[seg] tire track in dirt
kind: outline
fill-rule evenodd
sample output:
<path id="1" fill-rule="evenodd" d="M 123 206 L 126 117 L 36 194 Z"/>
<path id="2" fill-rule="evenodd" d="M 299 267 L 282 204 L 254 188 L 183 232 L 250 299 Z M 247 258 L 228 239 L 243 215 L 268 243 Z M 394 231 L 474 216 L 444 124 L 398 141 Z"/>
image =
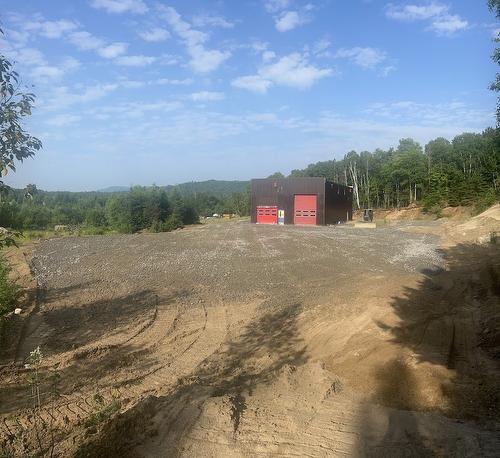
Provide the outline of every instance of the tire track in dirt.
<path id="1" fill-rule="evenodd" d="M 74 354 L 79 360 L 92 357 L 94 352 L 99 351 L 99 359 L 118 350 L 122 345 L 134 343 L 137 349 L 129 355 L 149 351 L 151 356 L 162 363 L 149 371 L 133 377 L 121 378 L 115 375 L 111 380 L 104 379 L 99 382 L 99 393 L 106 405 L 116 399 L 116 391 L 121 399 L 139 398 L 149 392 L 155 392 L 163 386 L 177 383 L 174 381 L 188 374 L 200 362 L 216 350 L 227 337 L 231 324 L 228 320 L 227 308 L 219 305 L 208 308 L 202 301 L 200 305 L 186 312 L 187 304 L 177 304 L 175 316 L 170 318 L 167 310 L 162 309 L 161 305 L 156 307 L 152 313 L 152 317 L 131 336 L 119 343 L 92 346 Z M 49 423 L 52 409 L 57 410 L 59 418 L 77 422 L 88 416 L 96 408 L 92 404 L 92 393 L 82 397 L 78 397 L 72 401 L 55 404 L 49 410 L 43 409 L 38 413 L 42 422 Z M 17 430 L 33 427 L 33 422 L 29 420 L 20 426 L 16 421 L 6 420 L 7 433 L 12 434 Z M 197 336 L 189 339 L 193 335 Z"/>

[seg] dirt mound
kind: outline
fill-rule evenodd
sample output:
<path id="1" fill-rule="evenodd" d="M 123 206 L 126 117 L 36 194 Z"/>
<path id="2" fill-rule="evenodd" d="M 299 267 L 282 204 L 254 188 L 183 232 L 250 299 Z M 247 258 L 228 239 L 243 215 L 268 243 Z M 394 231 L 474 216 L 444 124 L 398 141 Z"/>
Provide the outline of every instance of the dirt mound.
<path id="1" fill-rule="evenodd" d="M 463 206 L 457 206 L 455 207 L 446 207 L 441 210 L 441 217 L 454 220 L 465 220 L 473 216 L 473 207 Z"/>
<path id="2" fill-rule="evenodd" d="M 445 231 L 448 238 L 454 243 L 461 243 L 468 242 L 481 243 L 494 242 L 500 233 L 500 204 L 497 204 L 477 216 L 471 218 L 465 222 L 457 225 L 450 223 L 446 225 Z"/>
<path id="3" fill-rule="evenodd" d="M 398 209 L 374 209 L 374 220 L 377 221 L 393 222 L 419 220 L 430 220 L 435 219 L 435 217 L 424 212 L 422 207 L 412 204 L 412 205 Z M 356 221 L 362 220 L 363 214 L 363 210 L 358 210 L 353 213 L 353 220 Z"/>
<path id="4" fill-rule="evenodd" d="M 374 216 L 375 220 L 388 222 L 409 221 L 419 220 L 426 221 L 436 220 L 436 215 L 430 213 L 426 213 L 422 207 L 415 204 L 412 204 L 407 207 L 403 207 L 399 209 L 374 209 Z M 441 210 L 440 218 L 446 221 L 464 221 L 472 217 L 473 211 L 473 207 L 456 206 L 458 207 L 446 207 Z M 363 210 L 354 211 L 353 218 L 355 220 L 361 220 L 363 215 Z"/>

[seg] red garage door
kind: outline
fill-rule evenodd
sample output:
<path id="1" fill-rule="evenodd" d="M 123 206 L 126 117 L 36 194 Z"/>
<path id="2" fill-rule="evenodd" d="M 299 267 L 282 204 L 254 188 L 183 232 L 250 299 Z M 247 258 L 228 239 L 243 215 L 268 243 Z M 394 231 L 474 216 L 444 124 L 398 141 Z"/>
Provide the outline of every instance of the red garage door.
<path id="1" fill-rule="evenodd" d="M 256 222 L 259 224 L 277 224 L 278 217 L 277 206 L 257 206 L 256 213 Z"/>
<path id="2" fill-rule="evenodd" d="M 294 202 L 294 224 L 311 225 L 316 225 L 317 203 L 317 195 L 295 195 Z"/>

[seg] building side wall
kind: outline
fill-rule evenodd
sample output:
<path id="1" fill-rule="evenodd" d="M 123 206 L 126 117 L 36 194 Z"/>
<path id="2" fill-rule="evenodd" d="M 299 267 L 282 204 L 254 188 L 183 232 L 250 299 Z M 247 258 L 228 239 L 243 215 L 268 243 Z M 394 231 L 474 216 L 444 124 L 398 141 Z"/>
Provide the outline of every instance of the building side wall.
<path id="1" fill-rule="evenodd" d="M 332 182 L 326 182 L 325 187 L 325 215 L 326 213 L 325 222 L 327 224 L 338 224 L 338 223 L 352 220 L 353 197 L 352 188 Z"/>

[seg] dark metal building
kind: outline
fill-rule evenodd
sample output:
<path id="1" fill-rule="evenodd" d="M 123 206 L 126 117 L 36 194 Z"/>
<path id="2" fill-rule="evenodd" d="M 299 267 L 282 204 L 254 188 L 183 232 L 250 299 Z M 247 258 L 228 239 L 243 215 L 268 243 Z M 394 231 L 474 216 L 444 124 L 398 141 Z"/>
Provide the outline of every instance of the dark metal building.
<path id="1" fill-rule="evenodd" d="M 352 188 L 328 181 L 321 177 L 295 177 L 293 178 L 282 178 L 252 179 L 251 184 L 251 222 L 261 224 L 302 224 L 317 225 L 338 224 L 352 219 Z"/>

